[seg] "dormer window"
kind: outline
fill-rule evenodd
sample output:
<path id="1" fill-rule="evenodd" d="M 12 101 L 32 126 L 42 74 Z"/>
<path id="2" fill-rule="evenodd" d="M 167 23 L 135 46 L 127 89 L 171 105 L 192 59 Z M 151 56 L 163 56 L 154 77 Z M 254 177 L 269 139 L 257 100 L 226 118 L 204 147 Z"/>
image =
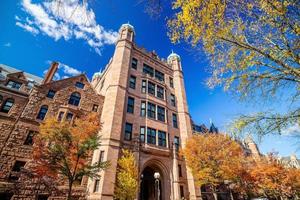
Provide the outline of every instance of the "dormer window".
<path id="1" fill-rule="evenodd" d="M 53 99 L 55 95 L 56 92 L 55 91 L 50 89 L 47 94 L 47 97 Z"/>
<path id="2" fill-rule="evenodd" d="M 23 83 L 20 83 L 15 81 L 9 80 L 11 81 L 7 81 L 9 82 L 5 85 L 10 88 L 19 90 L 22 84 Z"/>
<path id="3" fill-rule="evenodd" d="M 85 85 L 86 84 L 84 84 L 81 82 L 76 82 L 75 86 L 78 88 L 83 89 Z"/>

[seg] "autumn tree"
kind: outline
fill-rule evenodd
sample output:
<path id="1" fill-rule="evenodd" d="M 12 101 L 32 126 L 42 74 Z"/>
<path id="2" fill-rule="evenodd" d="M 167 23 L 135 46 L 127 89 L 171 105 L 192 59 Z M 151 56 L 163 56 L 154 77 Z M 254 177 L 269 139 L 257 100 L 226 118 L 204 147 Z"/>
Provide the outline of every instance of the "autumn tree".
<path id="1" fill-rule="evenodd" d="M 250 177 L 248 180 L 248 184 L 254 185 L 252 193 L 257 195 L 269 198 L 276 198 L 284 197 L 286 198 L 291 197 L 295 197 L 300 190 L 300 184 L 299 186 L 300 178 L 300 169 L 286 168 L 281 164 L 273 157 L 267 157 L 259 159 L 252 162 L 248 170 Z"/>
<path id="2" fill-rule="evenodd" d="M 98 149 L 100 145 L 100 140 L 98 133 L 100 127 L 99 118 L 94 114 L 75 119 L 73 123 L 66 121 L 60 122 L 53 118 L 48 118 L 40 127 L 40 133 L 34 138 L 35 144 L 33 148 L 33 157 L 34 165 L 31 169 L 36 173 L 41 175 L 41 176 L 46 174 L 54 178 L 66 180 L 68 184 L 67 200 L 71 199 L 72 195 L 72 187 L 75 182 L 82 179 L 83 175 L 92 178 L 99 177 L 98 172 L 106 168 L 108 164 L 107 162 L 98 162 L 91 164 L 90 158 L 94 150 Z"/>
<path id="3" fill-rule="evenodd" d="M 239 95 L 241 99 L 259 100 L 259 101 L 277 98 L 282 100 L 285 104 L 289 106 L 286 113 L 278 113 L 275 111 L 263 111 L 263 112 L 240 116 L 235 122 L 233 127 L 237 131 L 248 129 L 252 129 L 256 132 L 262 134 L 277 132 L 281 133 L 282 129 L 288 126 L 296 124 L 300 124 L 300 110 L 299 106 L 300 88 L 300 39 L 299 35 L 300 31 L 300 5 L 298 0 L 178 0 L 174 0 L 173 8 L 176 13 L 173 18 L 169 20 L 170 36 L 173 42 L 179 42 L 183 40 L 194 46 L 197 49 L 203 49 L 209 58 L 212 66 L 212 75 L 207 82 L 210 87 L 214 87 L 220 85 L 224 86 L 224 90 L 230 90 Z"/>
<path id="4" fill-rule="evenodd" d="M 221 134 L 203 134 L 199 135 L 194 135 L 187 140 L 186 147 L 182 149 L 182 153 L 186 160 L 187 164 L 190 168 L 198 186 L 209 185 L 214 194 L 216 199 L 216 187 L 224 183 L 224 181 L 229 181 L 237 186 L 241 184 L 241 175 L 244 170 L 244 153 L 242 148 L 240 144 L 234 141 L 228 136 Z"/>
<path id="5" fill-rule="evenodd" d="M 120 200 L 132 200 L 136 198 L 136 196 L 138 188 L 138 170 L 136 162 L 134 155 L 131 151 L 124 149 L 122 151 L 122 157 L 118 160 L 118 164 L 117 179 L 115 191 L 115 197 Z"/>

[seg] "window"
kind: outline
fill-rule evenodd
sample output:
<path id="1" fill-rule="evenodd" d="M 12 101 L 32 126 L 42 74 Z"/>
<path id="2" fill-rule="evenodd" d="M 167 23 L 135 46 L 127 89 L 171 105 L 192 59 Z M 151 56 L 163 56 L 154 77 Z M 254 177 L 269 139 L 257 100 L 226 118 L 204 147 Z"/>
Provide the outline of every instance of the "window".
<path id="1" fill-rule="evenodd" d="M 171 105 L 175 107 L 176 105 L 175 95 L 173 94 L 172 93 L 170 97 L 171 103 Z"/>
<path id="2" fill-rule="evenodd" d="M 164 99 L 164 88 L 160 86 L 157 85 L 157 92 L 156 96 L 159 98 Z"/>
<path id="3" fill-rule="evenodd" d="M 10 98 L 6 99 L 6 100 L 2 106 L 1 111 L 1 112 L 8 113 L 9 113 L 9 112 L 12 107 L 14 103 L 14 99 Z"/>
<path id="4" fill-rule="evenodd" d="M 97 179 L 96 178 L 94 188 L 94 192 L 99 192 L 100 181 L 101 180 Z"/>
<path id="5" fill-rule="evenodd" d="M 55 91 L 50 89 L 47 94 L 46 96 L 49 98 L 53 99 L 55 95 L 56 92 Z"/>
<path id="6" fill-rule="evenodd" d="M 161 146 L 166 147 L 166 132 L 162 131 L 159 131 L 158 129 L 158 145 Z"/>
<path id="7" fill-rule="evenodd" d="M 143 73 L 146 74 L 147 74 L 152 77 L 154 76 L 154 69 L 146 64 L 144 64 L 143 67 Z"/>
<path id="8" fill-rule="evenodd" d="M 22 84 L 22 83 L 17 82 L 13 81 L 9 80 L 11 81 L 7 81 L 9 82 L 5 85 L 10 88 L 19 90 Z"/>
<path id="9" fill-rule="evenodd" d="M 75 106 L 78 106 L 80 102 L 81 98 L 80 94 L 77 92 L 75 92 L 71 94 L 70 98 L 68 103 Z"/>
<path id="10" fill-rule="evenodd" d="M 49 196 L 50 195 L 44 194 L 38 194 L 37 200 L 48 200 Z"/>
<path id="11" fill-rule="evenodd" d="M 178 165 L 178 173 L 179 177 L 182 177 L 182 170 L 181 165 Z"/>
<path id="12" fill-rule="evenodd" d="M 131 75 L 130 78 L 129 87 L 133 89 L 135 89 L 136 85 L 136 77 Z"/>
<path id="13" fill-rule="evenodd" d="M 99 162 L 103 162 L 104 160 L 104 151 L 102 149 L 100 152 L 99 158 Z"/>
<path id="14" fill-rule="evenodd" d="M 160 106 L 157 106 L 157 119 L 160 121 L 165 122 L 165 108 Z"/>
<path id="15" fill-rule="evenodd" d="M 184 188 L 181 184 L 180 186 L 180 194 L 181 198 L 184 198 Z"/>
<path id="16" fill-rule="evenodd" d="M 155 84 L 149 81 L 148 82 L 148 93 L 154 95 L 155 95 Z"/>
<path id="17" fill-rule="evenodd" d="M 146 80 L 142 80 L 142 86 L 141 91 L 142 93 L 146 93 Z"/>
<path id="18" fill-rule="evenodd" d="M 130 141 L 132 136 L 132 124 L 128 123 L 126 123 L 125 130 L 125 134 L 124 139 L 128 141 Z"/>
<path id="19" fill-rule="evenodd" d="M 85 85 L 86 84 L 84 84 L 81 82 L 76 82 L 75 85 L 77 88 L 83 89 Z"/>
<path id="20" fill-rule="evenodd" d="M 179 137 L 177 136 L 174 137 L 174 142 L 175 148 L 178 152 L 180 144 L 179 141 Z"/>
<path id="21" fill-rule="evenodd" d="M 12 169 L 13 172 L 20 172 L 23 167 L 25 166 L 26 162 L 24 161 L 19 161 L 17 160 L 14 165 Z"/>
<path id="22" fill-rule="evenodd" d="M 147 143 L 152 144 L 154 144 L 155 146 L 156 142 L 156 130 L 151 128 L 147 128 Z"/>
<path id="23" fill-rule="evenodd" d="M 71 112 L 67 113 L 66 119 L 67 121 L 71 121 L 73 118 L 73 113 L 69 113 Z"/>
<path id="24" fill-rule="evenodd" d="M 140 127 L 140 142 L 143 142 L 144 144 L 145 140 L 145 127 Z"/>
<path id="25" fill-rule="evenodd" d="M 41 106 L 40 110 L 37 116 L 37 119 L 41 120 L 45 120 L 44 119 L 46 115 L 48 110 L 48 106 L 46 105 L 42 105 L 44 106 Z"/>
<path id="26" fill-rule="evenodd" d="M 140 115 L 143 117 L 147 116 L 146 115 L 146 103 L 147 102 L 143 101 L 141 103 L 141 108 Z"/>
<path id="27" fill-rule="evenodd" d="M 48 200 L 49 196 L 50 195 L 44 194 L 38 194 L 37 200 Z"/>
<path id="28" fill-rule="evenodd" d="M 174 88 L 173 78 L 169 77 L 169 83 L 171 88 Z"/>
<path id="29" fill-rule="evenodd" d="M 173 125 L 174 128 L 178 128 L 177 117 L 177 115 L 173 113 L 172 117 Z"/>
<path id="30" fill-rule="evenodd" d="M 136 58 L 132 58 L 132 61 L 131 66 L 133 69 L 137 69 L 138 60 Z"/>
<path id="31" fill-rule="evenodd" d="M 148 105 L 147 111 L 148 117 L 151 118 L 155 119 L 156 117 L 156 108 L 155 104 L 153 104 L 149 102 L 148 101 L 147 107 Z"/>
<path id="32" fill-rule="evenodd" d="M 100 107 L 96 104 L 93 104 L 92 110 L 93 112 L 97 112 L 98 111 L 98 107 Z"/>
<path id="33" fill-rule="evenodd" d="M 127 112 L 130 113 L 134 113 L 134 98 L 130 97 L 128 97 L 127 108 Z"/>
<path id="34" fill-rule="evenodd" d="M 164 74 L 162 72 L 155 70 L 155 78 L 159 80 L 159 81 L 163 81 L 164 83 Z"/>
<path id="35" fill-rule="evenodd" d="M 62 112 L 59 112 L 58 119 L 58 121 L 62 121 L 62 120 L 64 116 L 64 112 L 60 111 Z"/>
<path id="36" fill-rule="evenodd" d="M 29 130 L 25 141 L 24 144 L 25 145 L 33 145 L 33 138 L 36 133 L 35 131 Z"/>

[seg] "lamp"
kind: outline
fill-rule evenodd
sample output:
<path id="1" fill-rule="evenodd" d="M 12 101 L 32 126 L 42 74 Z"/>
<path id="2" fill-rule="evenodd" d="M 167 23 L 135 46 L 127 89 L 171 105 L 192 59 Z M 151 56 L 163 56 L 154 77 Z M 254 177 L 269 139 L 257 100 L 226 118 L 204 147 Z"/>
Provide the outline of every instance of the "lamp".
<path id="1" fill-rule="evenodd" d="M 161 178 L 160 177 L 160 173 L 159 172 L 155 172 L 154 174 L 154 178 L 157 179 Z"/>

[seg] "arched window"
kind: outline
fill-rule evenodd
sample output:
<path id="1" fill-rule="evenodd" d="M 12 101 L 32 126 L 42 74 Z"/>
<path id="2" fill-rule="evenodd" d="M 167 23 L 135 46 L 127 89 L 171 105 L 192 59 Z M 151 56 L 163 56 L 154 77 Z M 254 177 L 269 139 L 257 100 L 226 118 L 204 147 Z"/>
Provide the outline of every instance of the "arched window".
<path id="1" fill-rule="evenodd" d="M 14 99 L 10 98 L 6 99 L 6 100 L 3 104 L 1 108 L 1 112 L 8 113 L 12 107 L 14 103 Z"/>
<path id="2" fill-rule="evenodd" d="M 71 94 L 70 98 L 68 103 L 72 105 L 78 106 L 80 102 L 81 97 L 79 93 L 77 92 L 75 92 Z"/>
<path id="3" fill-rule="evenodd" d="M 44 106 L 41 106 L 40 110 L 37 116 L 37 119 L 41 120 L 45 120 L 44 119 L 46 115 L 48 110 L 48 106 L 46 105 L 42 105 Z"/>

